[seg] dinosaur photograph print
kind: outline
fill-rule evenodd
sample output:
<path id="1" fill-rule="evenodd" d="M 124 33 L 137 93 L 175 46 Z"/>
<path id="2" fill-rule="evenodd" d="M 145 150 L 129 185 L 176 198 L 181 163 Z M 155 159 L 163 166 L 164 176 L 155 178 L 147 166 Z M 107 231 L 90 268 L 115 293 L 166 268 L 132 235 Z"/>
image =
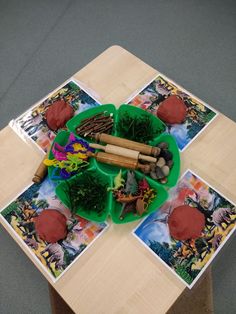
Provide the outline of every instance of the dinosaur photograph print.
<path id="1" fill-rule="evenodd" d="M 11 226 L 18 238 L 22 241 L 36 261 L 50 276 L 54 281 L 60 277 L 79 257 L 103 232 L 108 227 L 107 223 L 97 223 L 91 222 L 77 215 L 72 215 L 70 211 L 62 204 L 55 194 L 55 183 L 46 178 L 41 184 L 33 184 L 29 187 L 7 206 L 0 211 L 0 215 L 4 218 L 5 222 Z M 67 226 L 68 232 L 65 238 L 55 243 L 48 243 L 39 237 L 35 229 L 35 221 L 40 213 L 47 209 L 51 209 L 56 210 L 63 214 L 67 220 Z"/>
<path id="2" fill-rule="evenodd" d="M 169 191 L 170 195 L 168 201 L 140 223 L 133 233 L 138 239 L 142 243 L 190 288 L 193 286 L 236 228 L 236 208 L 234 204 L 223 196 L 192 171 L 188 170 L 181 178 L 176 186 Z M 177 208 L 183 207 L 184 204 L 186 208 L 192 207 L 200 213 L 204 218 L 202 227 L 197 237 L 182 240 L 175 238 L 171 232 L 170 218 L 173 211 Z"/>
<path id="3" fill-rule="evenodd" d="M 99 103 L 80 87 L 76 81 L 70 80 L 63 86 L 46 98 L 25 112 L 9 125 L 21 136 L 26 136 L 39 146 L 45 153 L 51 145 L 57 133 L 62 129 L 66 129 L 65 123 L 69 118 L 81 112 L 100 105 Z M 49 111 L 51 110 L 53 105 L 55 109 L 51 116 L 53 116 L 53 122 L 58 124 L 58 127 L 51 127 Z M 65 118 L 67 114 L 68 118 Z"/>
<path id="4" fill-rule="evenodd" d="M 154 80 L 134 97 L 133 97 L 127 101 L 128 104 L 136 106 L 145 110 L 151 113 L 156 116 L 159 105 L 166 99 L 171 95 L 175 95 L 179 97 L 183 100 L 186 107 L 186 116 L 185 120 L 181 123 L 177 124 L 167 124 L 166 131 L 168 133 L 175 137 L 178 147 L 182 151 L 194 140 L 217 115 L 216 111 L 208 105 L 198 100 L 180 87 L 179 87 L 168 79 L 167 79 L 162 75 L 158 75 Z"/>

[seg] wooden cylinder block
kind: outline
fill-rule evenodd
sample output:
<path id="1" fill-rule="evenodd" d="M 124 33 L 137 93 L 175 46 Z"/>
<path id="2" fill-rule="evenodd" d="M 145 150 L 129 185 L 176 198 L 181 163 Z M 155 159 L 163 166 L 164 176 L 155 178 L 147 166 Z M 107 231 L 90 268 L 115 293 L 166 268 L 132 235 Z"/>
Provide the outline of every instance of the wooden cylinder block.
<path id="1" fill-rule="evenodd" d="M 132 158 L 136 160 L 138 160 L 139 154 L 139 152 L 134 150 L 128 149 L 123 147 L 119 147 L 114 145 L 107 144 L 105 150 L 105 152 L 113 154 L 130 158 Z"/>
<path id="2" fill-rule="evenodd" d="M 137 151 L 109 144 L 108 144 L 105 146 L 98 144 L 90 143 L 90 147 L 97 149 L 100 149 L 108 153 L 135 159 L 135 160 L 139 160 L 139 159 L 147 161 L 154 163 L 158 160 L 157 159 L 153 157 L 147 155 L 143 155 L 141 154 Z"/>
<path id="3" fill-rule="evenodd" d="M 137 169 L 138 164 L 137 160 L 130 158 L 125 157 L 107 153 L 99 152 L 95 154 L 95 159 L 96 157 L 97 161 L 108 164 L 126 168 L 131 169 Z"/>
<path id="4" fill-rule="evenodd" d="M 39 165 L 35 173 L 33 179 L 32 177 L 32 181 L 35 183 L 39 183 L 42 182 L 46 175 L 47 175 L 48 169 L 46 165 L 44 164 L 44 160 L 48 158 L 49 152 L 45 155 L 45 156 L 42 161 Z"/>

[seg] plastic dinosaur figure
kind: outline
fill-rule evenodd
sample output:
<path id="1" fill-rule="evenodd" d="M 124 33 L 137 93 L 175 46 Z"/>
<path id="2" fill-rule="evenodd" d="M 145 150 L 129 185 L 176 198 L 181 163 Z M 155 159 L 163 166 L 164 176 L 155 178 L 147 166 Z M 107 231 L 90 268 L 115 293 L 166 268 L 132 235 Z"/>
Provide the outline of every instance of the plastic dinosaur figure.
<path id="1" fill-rule="evenodd" d="M 117 191 L 115 194 L 116 197 L 116 201 L 122 203 L 128 203 L 136 201 L 137 199 L 143 197 L 140 195 L 135 196 L 130 194 L 128 195 L 125 194 L 120 191 Z"/>
<path id="2" fill-rule="evenodd" d="M 122 171 L 120 170 L 118 174 L 114 179 L 114 187 L 112 188 L 108 188 L 108 191 L 112 191 L 110 190 L 114 191 L 118 190 L 124 187 L 124 184 L 125 180 L 126 179 L 122 178 Z"/>
<path id="3" fill-rule="evenodd" d="M 152 203 L 153 200 L 156 196 L 156 194 L 154 190 L 149 188 L 149 189 L 146 190 L 143 195 L 143 200 L 145 204 L 145 208 L 148 207 L 149 204 Z"/>
<path id="4" fill-rule="evenodd" d="M 44 164 L 49 167 L 54 167 L 52 174 L 53 179 L 67 179 L 76 174 L 81 170 L 81 168 L 85 167 L 89 164 L 88 159 L 87 151 L 94 151 L 94 149 L 90 148 L 88 143 L 86 141 L 76 138 L 72 132 L 69 136 L 67 143 L 63 146 L 55 142 L 52 148 L 52 153 L 55 159 L 45 159 Z M 59 168 L 59 174 L 57 173 Z"/>
<path id="5" fill-rule="evenodd" d="M 137 195 L 138 193 L 138 184 L 136 179 L 135 178 L 135 173 L 133 171 L 129 171 L 127 172 L 127 176 L 124 192 L 129 195 L 129 194 L 133 195 Z"/>
<path id="6" fill-rule="evenodd" d="M 108 189 L 113 191 L 113 196 L 115 197 L 116 201 L 122 204 L 120 217 L 119 217 L 122 221 L 126 215 L 126 214 L 130 213 L 141 216 L 146 212 L 149 205 L 152 202 L 156 195 L 156 192 L 152 189 L 150 187 L 145 177 L 138 182 L 135 176 L 135 171 L 127 171 L 127 177 L 125 181 L 121 176 L 121 170 L 114 180 L 114 185 L 115 185 L 113 189 Z M 124 185 L 124 180 L 125 182 L 125 188 Z"/>
<path id="7" fill-rule="evenodd" d="M 131 203 L 129 203 L 123 204 L 122 211 L 119 218 L 121 220 L 123 220 L 126 215 L 126 214 L 131 213 L 134 215 L 136 214 L 136 209 L 135 202 Z"/>
<path id="8" fill-rule="evenodd" d="M 138 185 L 139 191 L 143 193 L 150 188 L 150 187 L 146 179 L 144 178 L 141 180 L 140 180 Z"/>

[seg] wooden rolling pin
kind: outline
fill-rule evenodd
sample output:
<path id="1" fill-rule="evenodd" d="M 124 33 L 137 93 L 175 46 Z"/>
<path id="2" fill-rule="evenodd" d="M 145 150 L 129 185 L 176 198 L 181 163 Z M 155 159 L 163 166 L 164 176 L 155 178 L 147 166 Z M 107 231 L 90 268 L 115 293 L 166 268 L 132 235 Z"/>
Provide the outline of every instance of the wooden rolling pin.
<path id="1" fill-rule="evenodd" d="M 47 154 L 46 154 L 41 162 L 38 167 L 35 173 L 33 178 L 32 179 L 33 182 L 36 183 L 41 183 L 47 174 L 48 170 L 47 166 L 44 164 L 44 160 L 48 158 L 49 152 L 49 150 Z"/>
<path id="2" fill-rule="evenodd" d="M 140 154 L 140 152 L 126 148 L 108 144 L 105 146 L 98 144 L 91 143 L 89 146 L 96 149 L 100 149 L 105 151 L 106 153 L 110 153 L 116 155 L 127 157 L 137 160 L 139 159 L 155 163 L 158 160 L 154 157 Z"/>
<path id="3" fill-rule="evenodd" d="M 134 150 L 146 155 L 151 155 L 155 157 L 157 157 L 160 153 L 160 148 L 158 147 L 154 147 L 141 143 L 133 141 L 118 137 L 103 133 L 96 133 L 93 137 L 98 141 L 103 142 L 108 144 L 112 144 L 118 146 L 131 149 L 132 150 Z"/>
<path id="4" fill-rule="evenodd" d="M 121 167 L 136 170 L 134 169 L 139 169 L 146 173 L 150 172 L 150 166 L 141 164 L 137 160 L 130 158 L 102 152 L 93 153 L 91 152 L 87 152 L 88 156 L 93 157 L 99 162 L 107 164 Z"/>

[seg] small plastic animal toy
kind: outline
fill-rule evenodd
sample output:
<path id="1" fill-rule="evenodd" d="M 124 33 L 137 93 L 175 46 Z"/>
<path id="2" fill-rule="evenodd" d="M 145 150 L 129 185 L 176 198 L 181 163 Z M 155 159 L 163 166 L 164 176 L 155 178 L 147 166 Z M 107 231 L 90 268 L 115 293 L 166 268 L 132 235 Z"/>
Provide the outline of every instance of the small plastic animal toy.
<path id="1" fill-rule="evenodd" d="M 122 178 L 122 173 L 121 168 L 118 174 L 114 179 L 114 187 L 112 188 L 108 188 L 108 192 L 109 191 L 113 190 L 111 191 L 119 190 L 119 189 L 124 187 L 124 184 L 125 180 L 126 179 Z"/>
<path id="2" fill-rule="evenodd" d="M 53 174 L 53 178 L 60 179 L 67 179 L 76 174 L 81 170 L 81 168 L 85 167 L 89 164 L 88 161 L 88 157 L 87 152 L 89 151 L 94 152 L 94 149 L 90 148 L 88 143 L 84 140 L 77 138 L 71 133 L 65 146 L 62 146 L 57 143 L 53 143 L 52 152 L 54 156 L 54 159 L 45 159 L 43 163 L 47 166 L 51 166 L 55 167 Z M 56 176 L 56 172 L 57 174 L 59 169 L 59 176 Z"/>

